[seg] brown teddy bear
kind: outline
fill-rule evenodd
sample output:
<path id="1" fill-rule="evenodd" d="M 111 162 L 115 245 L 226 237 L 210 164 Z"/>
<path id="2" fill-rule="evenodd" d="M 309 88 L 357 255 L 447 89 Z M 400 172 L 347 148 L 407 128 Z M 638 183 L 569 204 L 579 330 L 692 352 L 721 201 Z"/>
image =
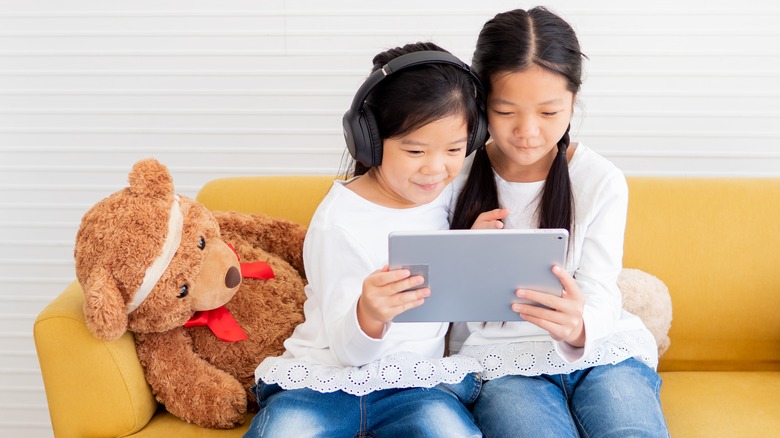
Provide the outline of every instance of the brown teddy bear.
<path id="1" fill-rule="evenodd" d="M 129 176 L 130 186 L 100 201 L 85 214 L 77 234 L 75 250 L 76 273 L 85 295 L 84 311 L 88 328 L 98 339 L 114 340 L 128 330 L 134 333 L 138 356 L 156 398 L 170 413 L 203 427 L 230 428 L 241 423 L 247 410 L 257 407 L 250 389 L 254 382 L 254 370 L 263 358 L 283 352 L 282 343 L 303 319 L 304 284 L 301 252 L 306 227 L 289 222 L 261 216 L 235 213 L 212 213 L 199 203 L 174 193 L 173 181 L 165 166 L 151 158 L 135 164 Z"/>

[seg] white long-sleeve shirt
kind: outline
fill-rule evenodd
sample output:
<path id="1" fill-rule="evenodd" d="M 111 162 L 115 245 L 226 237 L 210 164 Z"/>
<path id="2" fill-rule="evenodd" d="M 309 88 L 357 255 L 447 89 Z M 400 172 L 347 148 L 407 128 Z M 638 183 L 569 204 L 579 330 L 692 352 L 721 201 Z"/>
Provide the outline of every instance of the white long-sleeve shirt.
<path id="1" fill-rule="evenodd" d="M 567 373 L 596 365 L 616 363 L 633 356 L 655 369 L 658 360 L 655 340 L 639 318 L 622 309 L 621 293 L 617 286 L 617 278 L 622 268 L 623 246 L 628 197 L 627 184 L 621 171 L 610 162 L 580 143 L 568 166 L 573 189 L 575 222 L 565 267 L 574 277 L 585 298 L 583 317 L 586 338 L 584 347 L 578 348 L 553 340 L 545 330 L 525 321 L 500 323 L 472 323 L 457 327 L 452 337 L 451 350 L 479 359 L 485 368 L 483 377 L 490 379 L 510 374 L 534 375 Z M 504 223 L 507 228 L 537 228 L 538 220 L 536 213 L 544 182 L 519 183 L 505 181 L 494 171 L 498 189 L 500 206 L 511 210 Z M 469 159 L 455 182 L 455 194 L 464 185 L 471 163 Z"/>
<path id="2" fill-rule="evenodd" d="M 448 202 L 451 197 L 450 186 L 433 202 L 412 208 L 394 209 L 371 203 L 344 186 L 343 182 L 337 180 L 314 214 L 304 242 L 304 262 L 308 284 L 305 290 L 307 299 L 304 305 L 305 320 L 284 343 L 286 350 L 281 357 L 266 358 L 256 369 L 255 377 L 267 383 L 277 383 L 285 389 L 309 388 L 322 392 L 341 390 L 359 396 L 379 389 L 409 387 L 431 387 L 443 382 L 452 383 L 459 382 L 470 372 L 480 371 L 481 367 L 475 359 L 459 356 L 443 358 L 446 323 L 388 323 L 381 339 L 374 339 L 365 334 L 358 324 L 356 307 L 364 279 L 371 273 L 385 266 L 388 261 L 388 234 L 393 231 L 448 229 Z"/>

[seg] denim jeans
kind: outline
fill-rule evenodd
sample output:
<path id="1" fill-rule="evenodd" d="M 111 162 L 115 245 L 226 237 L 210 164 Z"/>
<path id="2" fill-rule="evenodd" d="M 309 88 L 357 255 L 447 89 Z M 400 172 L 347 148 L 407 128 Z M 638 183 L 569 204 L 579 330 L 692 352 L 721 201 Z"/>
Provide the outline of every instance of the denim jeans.
<path id="1" fill-rule="evenodd" d="M 617 437 L 668 437 L 669 435 L 660 404 L 661 377 L 651 368 L 632 358 L 614 365 L 601 365 L 569 374 L 530 376 L 506 376 L 484 382 L 482 390 L 473 407 L 473 415 L 486 437 L 596 437 L 600 438 Z"/>
<path id="2" fill-rule="evenodd" d="M 479 374 L 471 374 L 456 384 L 441 384 L 432 388 L 411 388 L 379 390 L 363 396 L 355 396 L 341 391 L 323 393 L 308 389 L 283 390 L 277 385 L 260 382 L 255 388 L 261 411 L 255 416 L 245 437 L 342 437 L 346 438 L 361 437 L 482 437 L 481 433 L 467 407 L 477 398 L 483 383 Z"/>

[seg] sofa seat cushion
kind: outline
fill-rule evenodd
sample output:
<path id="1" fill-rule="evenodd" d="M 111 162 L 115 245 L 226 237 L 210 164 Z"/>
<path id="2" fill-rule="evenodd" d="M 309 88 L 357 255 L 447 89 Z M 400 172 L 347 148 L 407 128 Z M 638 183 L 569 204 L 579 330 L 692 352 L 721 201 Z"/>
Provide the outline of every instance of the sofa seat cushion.
<path id="1" fill-rule="evenodd" d="M 165 437 L 188 438 L 218 438 L 241 437 L 246 433 L 253 418 L 253 414 L 246 414 L 244 424 L 238 427 L 230 429 L 208 429 L 202 428 L 190 423 L 185 422 L 161 408 L 148 424 L 141 430 L 138 433 L 128 436 L 134 438 L 152 438 Z"/>
<path id="2" fill-rule="evenodd" d="M 780 371 L 669 371 L 661 373 L 662 379 L 661 398 L 663 410 L 672 436 L 685 437 L 750 437 L 769 436 L 780 432 Z"/>

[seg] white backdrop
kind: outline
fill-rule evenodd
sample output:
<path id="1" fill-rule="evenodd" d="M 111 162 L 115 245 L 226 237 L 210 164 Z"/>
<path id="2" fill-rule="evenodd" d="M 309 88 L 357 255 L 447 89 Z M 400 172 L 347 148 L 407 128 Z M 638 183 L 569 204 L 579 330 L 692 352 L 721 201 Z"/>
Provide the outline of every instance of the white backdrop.
<path id="1" fill-rule="evenodd" d="M 31 332 L 34 316 L 73 279 L 72 244 L 81 215 L 96 201 L 126 185 L 126 174 L 135 160 L 154 155 L 170 167 L 179 192 L 192 197 L 205 181 L 222 176 L 295 173 L 336 174 L 343 148 L 340 118 L 370 67 L 374 53 L 418 39 L 434 41 L 469 62 L 478 31 L 485 20 L 506 9 L 536 5 L 518 1 L 398 0 L 388 3 L 341 0 L 236 0 L 230 1 L 152 0 L 118 1 L 80 0 L 0 1 L 0 436 L 51 436 L 50 423 Z M 572 22 L 590 59 L 572 135 L 612 160 L 629 175 L 780 176 L 780 111 L 776 105 L 780 96 L 780 8 L 770 1 L 664 0 L 650 2 L 550 0 L 547 5 Z"/>

